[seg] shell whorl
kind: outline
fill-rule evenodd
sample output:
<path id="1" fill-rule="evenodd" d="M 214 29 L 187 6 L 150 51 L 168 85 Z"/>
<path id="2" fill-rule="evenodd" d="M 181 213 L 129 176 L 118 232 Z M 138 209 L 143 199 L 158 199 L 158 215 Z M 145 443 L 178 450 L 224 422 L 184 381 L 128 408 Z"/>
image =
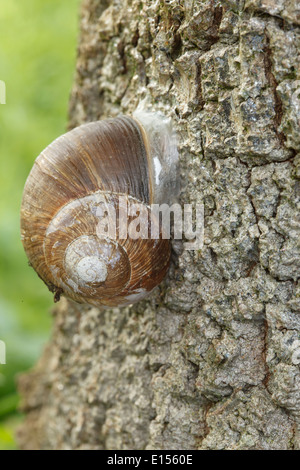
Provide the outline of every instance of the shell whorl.
<path id="1" fill-rule="evenodd" d="M 62 293 L 76 301 L 89 303 L 93 305 L 121 306 L 130 304 L 146 296 L 163 278 L 168 268 L 170 255 L 169 240 L 136 239 L 129 238 L 113 240 L 108 237 L 100 240 L 97 231 L 98 218 L 97 211 L 104 198 L 106 203 L 117 205 L 120 195 L 124 196 L 127 205 L 142 202 L 150 213 L 150 205 L 153 201 L 153 185 L 151 181 L 151 166 L 149 160 L 149 147 L 145 141 L 145 132 L 135 119 L 123 116 L 117 118 L 83 125 L 60 137 L 46 148 L 37 159 L 27 180 L 24 192 L 21 211 L 21 232 L 23 244 L 31 265 L 52 291 Z"/>

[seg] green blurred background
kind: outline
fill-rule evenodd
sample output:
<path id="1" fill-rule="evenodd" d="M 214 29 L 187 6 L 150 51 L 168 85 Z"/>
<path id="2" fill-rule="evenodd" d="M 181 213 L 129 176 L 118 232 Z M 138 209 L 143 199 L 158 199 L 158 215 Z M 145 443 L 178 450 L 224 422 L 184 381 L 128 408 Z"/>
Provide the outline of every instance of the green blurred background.
<path id="1" fill-rule="evenodd" d="M 6 343 L 6 365 L 0 365 L 0 450 L 17 448 L 14 439 L 14 430 L 23 417 L 17 412 L 18 400 L 15 381 L 17 375 L 31 367 L 39 357 L 51 330 L 51 317 L 49 312 L 53 302 L 53 297 L 28 264 L 20 241 L 19 224 L 19 211 L 24 183 L 36 157 L 49 143 L 66 130 L 68 103 L 75 67 L 76 49 L 78 32 L 79 0 L 0 0 L 0 79 L 6 83 L 6 105 L 0 105 L 0 339 Z"/>

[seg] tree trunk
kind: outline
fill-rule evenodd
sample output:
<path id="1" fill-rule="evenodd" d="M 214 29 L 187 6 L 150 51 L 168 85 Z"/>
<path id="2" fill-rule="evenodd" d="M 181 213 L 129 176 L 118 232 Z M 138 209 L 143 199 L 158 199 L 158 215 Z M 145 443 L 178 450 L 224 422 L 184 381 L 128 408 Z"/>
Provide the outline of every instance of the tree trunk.
<path id="1" fill-rule="evenodd" d="M 198 251 L 183 250 L 181 243 L 175 242 L 172 264 L 168 277 L 148 299 L 129 308 L 101 310 L 62 300 L 54 310 L 54 328 L 51 340 L 35 369 L 20 378 L 22 407 L 27 416 L 18 436 L 22 449 L 299 449 L 300 399 L 300 349 L 296 281 L 299 274 L 299 257 L 297 262 L 297 171 L 299 139 L 297 132 L 300 105 L 297 48 L 299 44 L 299 14 L 294 0 L 229 0 L 220 2 L 212 0 L 84 0 L 76 78 L 71 100 L 70 127 L 121 113 L 131 114 L 141 100 L 172 118 L 179 140 L 182 203 L 205 203 L 205 229 L 204 248 Z"/>

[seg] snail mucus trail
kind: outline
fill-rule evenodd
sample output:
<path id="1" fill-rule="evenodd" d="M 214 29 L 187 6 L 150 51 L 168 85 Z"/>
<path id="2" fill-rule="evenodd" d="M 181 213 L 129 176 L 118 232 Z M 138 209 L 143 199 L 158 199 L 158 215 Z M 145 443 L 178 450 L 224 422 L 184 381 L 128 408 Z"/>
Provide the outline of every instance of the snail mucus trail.
<path id="1" fill-rule="evenodd" d="M 24 248 L 31 265 L 58 300 L 61 294 L 78 302 L 99 306 L 122 306 L 131 304 L 144 298 L 162 281 L 169 267 L 170 255 L 170 241 L 164 238 L 161 227 L 158 239 L 143 239 L 99 237 L 97 231 L 99 208 L 104 201 L 110 206 L 118 205 L 120 194 L 129 208 L 136 203 L 142 203 L 151 218 L 151 204 L 172 203 L 172 198 L 178 191 L 177 162 L 178 158 L 174 133 L 170 121 L 159 113 L 151 113 L 139 110 L 131 117 L 124 116 L 81 125 L 55 140 L 37 158 L 25 184 L 21 209 L 21 237 Z"/>

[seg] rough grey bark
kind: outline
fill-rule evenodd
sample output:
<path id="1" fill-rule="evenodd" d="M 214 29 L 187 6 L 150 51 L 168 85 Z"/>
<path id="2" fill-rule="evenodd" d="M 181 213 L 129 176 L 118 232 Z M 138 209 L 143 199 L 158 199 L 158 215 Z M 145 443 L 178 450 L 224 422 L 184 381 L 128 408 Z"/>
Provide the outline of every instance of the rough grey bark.
<path id="1" fill-rule="evenodd" d="M 299 449 L 300 387 L 299 295 L 296 282 L 299 274 L 299 222 L 296 217 L 299 200 L 299 133 L 300 86 L 299 69 L 299 12 L 294 0 L 230 0 L 221 2 L 208 0 L 84 0 L 76 79 L 71 101 L 71 127 L 97 119 L 133 111 L 141 100 L 172 117 L 179 137 L 183 203 L 205 202 L 205 244 L 201 251 L 183 251 L 180 243 L 174 243 L 174 257 L 168 277 L 149 299 L 130 308 L 101 311 L 62 300 L 55 310 L 53 335 L 41 359 L 32 372 L 22 377 L 20 383 L 26 420 L 19 434 L 21 448 L 37 449 Z"/>

